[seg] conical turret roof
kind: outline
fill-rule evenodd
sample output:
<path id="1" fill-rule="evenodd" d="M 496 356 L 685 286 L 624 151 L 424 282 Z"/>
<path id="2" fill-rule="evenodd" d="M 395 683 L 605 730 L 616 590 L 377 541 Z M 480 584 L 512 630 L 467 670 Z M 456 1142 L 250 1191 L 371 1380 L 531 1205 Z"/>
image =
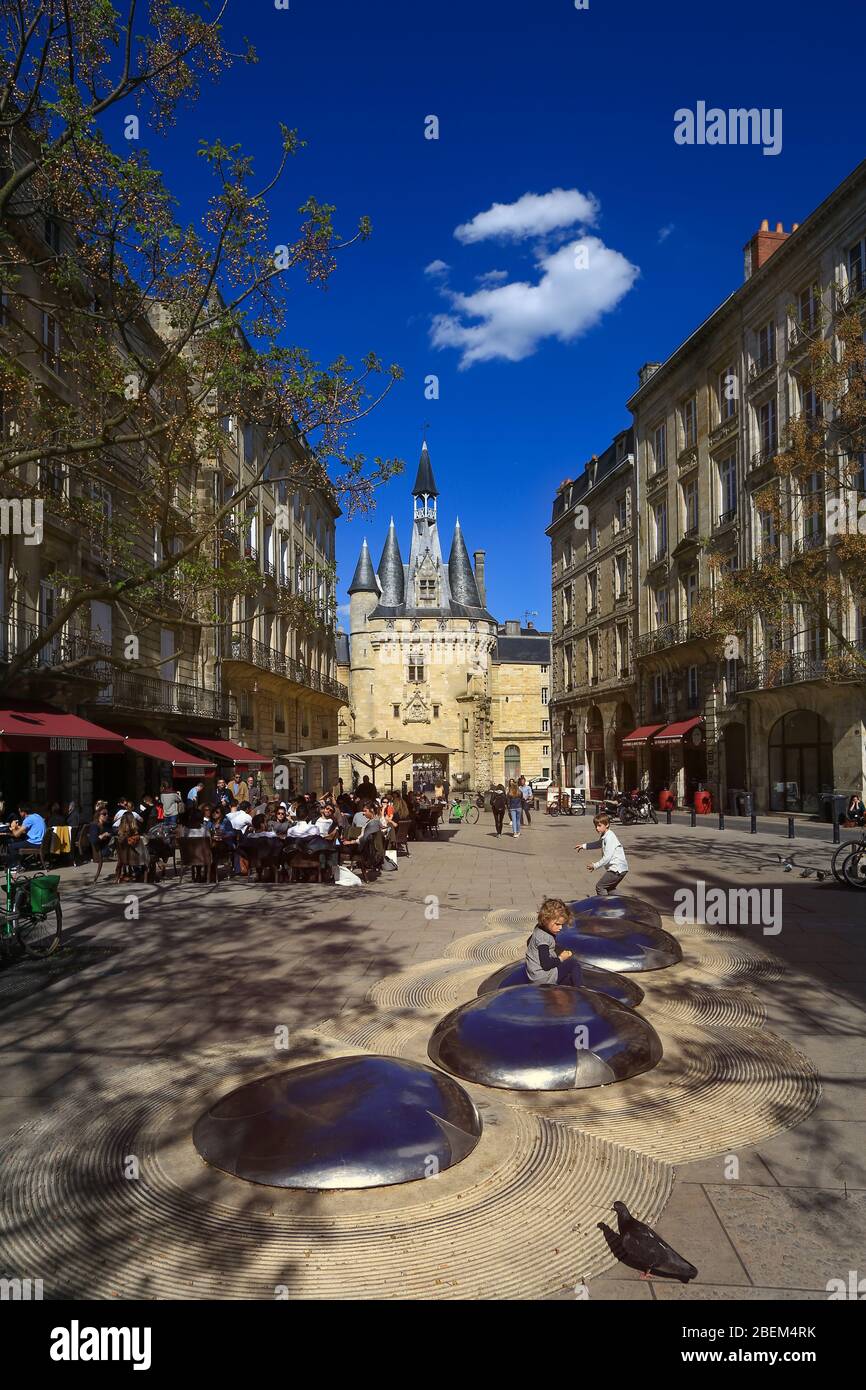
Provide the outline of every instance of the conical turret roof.
<path id="1" fill-rule="evenodd" d="M 412 495 L 417 496 L 425 494 L 431 496 L 438 497 L 439 493 L 434 478 L 426 441 L 424 441 L 419 462 L 418 470 Z"/>
<path id="2" fill-rule="evenodd" d="M 386 606 L 399 606 L 403 604 L 405 591 L 404 570 L 395 524 L 392 516 L 378 569 L 378 575 L 381 586 L 381 603 Z"/>
<path id="3" fill-rule="evenodd" d="M 366 538 L 364 539 L 353 578 L 348 590 L 350 595 L 356 592 L 369 592 L 378 594 L 379 590 L 370 552 Z"/>
<path id="4" fill-rule="evenodd" d="M 482 607 L 472 566 L 458 517 L 456 521 L 448 565 L 449 582 L 452 599 L 463 606 L 478 608 Z"/>

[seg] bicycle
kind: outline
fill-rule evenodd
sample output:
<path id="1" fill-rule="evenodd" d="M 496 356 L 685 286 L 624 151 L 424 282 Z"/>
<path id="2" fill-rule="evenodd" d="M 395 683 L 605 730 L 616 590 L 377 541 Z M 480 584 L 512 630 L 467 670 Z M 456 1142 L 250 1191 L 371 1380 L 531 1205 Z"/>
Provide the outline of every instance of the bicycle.
<path id="1" fill-rule="evenodd" d="M 849 886 L 860 889 L 866 889 L 866 837 L 858 842 L 849 842 L 847 857 L 843 858 L 840 865 L 843 882 Z M 834 854 L 834 864 L 836 858 Z"/>
<path id="2" fill-rule="evenodd" d="M 472 825 L 478 822 L 481 808 L 484 804 L 483 796 L 479 795 L 473 802 L 468 796 L 456 798 L 450 803 L 449 812 L 449 822 L 454 823 L 468 824 Z"/>
<path id="3" fill-rule="evenodd" d="M 848 882 L 845 870 L 846 862 L 850 856 L 866 850 L 866 835 L 862 835 L 859 839 L 845 841 L 838 846 L 833 853 L 830 866 L 834 878 L 841 883 Z"/>
<path id="4" fill-rule="evenodd" d="M 22 875 L 12 876 L 12 866 L 7 864 L 5 870 L 5 906 L 0 907 L 0 951 L 7 953 L 14 941 L 30 958 L 45 959 L 52 955 L 60 948 L 62 937 L 62 913 L 58 891 L 60 879 L 58 875 L 38 873 L 29 878 Z"/>

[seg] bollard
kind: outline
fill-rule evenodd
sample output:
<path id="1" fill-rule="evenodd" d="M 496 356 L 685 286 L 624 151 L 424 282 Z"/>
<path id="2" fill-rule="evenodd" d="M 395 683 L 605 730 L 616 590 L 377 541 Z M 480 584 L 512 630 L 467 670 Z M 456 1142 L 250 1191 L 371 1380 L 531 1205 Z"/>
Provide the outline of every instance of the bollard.
<path id="1" fill-rule="evenodd" d="M 788 816 L 788 829 L 787 838 L 791 839 L 795 839 L 794 818 L 793 816 Z"/>
<path id="2" fill-rule="evenodd" d="M 691 828 L 695 828 L 696 824 L 696 811 L 693 805 L 690 812 L 690 824 Z"/>
<path id="3" fill-rule="evenodd" d="M 723 812 L 719 810 L 718 817 L 718 826 L 719 830 L 724 830 L 725 826 L 725 817 Z"/>
<path id="4" fill-rule="evenodd" d="M 672 814 L 670 808 L 666 812 L 666 821 L 667 825 L 672 825 Z"/>
<path id="5" fill-rule="evenodd" d="M 757 815 L 753 812 L 750 816 L 750 834 L 757 834 Z"/>
<path id="6" fill-rule="evenodd" d="M 833 844 L 840 844 L 840 829 L 838 809 L 838 804 L 834 795 L 832 802 Z"/>

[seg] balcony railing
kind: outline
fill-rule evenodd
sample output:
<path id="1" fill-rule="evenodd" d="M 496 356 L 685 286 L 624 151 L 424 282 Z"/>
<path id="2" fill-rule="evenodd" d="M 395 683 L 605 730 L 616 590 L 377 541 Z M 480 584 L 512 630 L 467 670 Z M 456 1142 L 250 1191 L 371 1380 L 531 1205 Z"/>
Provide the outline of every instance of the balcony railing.
<path id="1" fill-rule="evenodd" d="M 813 681 L 866 678 L 866 648 L 860 647 L 861 660 L 857 660 L 857 655 L 842 648 L 833 647 L 821 656 L 806 652 L 796 653 L 776 653 L 770 658 L 762 654 L 745 666 L 737 684 L 741 691 L 768 689 L 791 684 Z"/>
<path id="2" fill-rule="evenodd" d="M 749 383 L 752 387 L 769 375 L 776 366 L 776 359 L 774 354 L 766 354 L 757 358 L 750 364 L 749 371 Z"/>
<path id="3" fill-rule="evenodd" d="M 774 441 L 763 446 L 750 456 L 748 467 L 750 472 L 770 463 L 775 457 L 778 452 L 778 443 Z"/>
<path id="4" fill-rule="evenodd" d="M 734 508 L 725 511 L 719 515 L 717 522 L 717 528 L 721 528 L 731 523 L 736 519 L 738 509 Z"/>
<path id="5" fill-rule="evenodd" d="M 319 673 L 293 658 L 285 656 L 274 649 L 244 634 L 234 634 L 230 637 L 225 659 L 246 663 L 293 681 L 299 685 L 331 695 L 344 701 L 348 701 L 348 690 L 345 685 Z"/>
<path id="6" fill-rule="evenodd" d="M 89 656 L 105 657 L 111 655 L 111 645 L 89 634 L 66 634 L 60 633 L 49 639 L 27 659 L 27 668 L 41 668 L 59 665 Z M 40 635 L 40 628 L 34 624 L 16 624 L 9 622 L 0 626 L 0 661 L 7 663 L 14 657 L 24 652 Z M 101 673 L 104 668 L 100 665 L 81 669 L 82 674 Z"/>
<path id="7" fill-rule="evenodd" d="M 637 655 L 644 656 L 699 638 L 702 634 L 695 632 L 689 619 L 684 619 L 678 622 L 662 624 L 655 631 L 645 634 L 638 639 L 637 648 Z"/>
<path id="8" fill-rule="evenodd" d="M 210 719 L 225 724 L 234 723 L 234 700 L 226 693 L 169 681 L 137 672 L 129 672 L 113 669 L 108 676 L 108 682 L 91 703 L 98 705 L 110 705 L 114 708 L 140 712 L 187 715 Z"/>
<path id="9" fill-rule="evenodd" d="M 794 555 L 803 554 L 826 547 L 826 538 L 823 528 L 821 530 L 812 534 L 806 535 L 794 541 L 792 548 Z"/>
<path id="10" fill-rule="evenodd" d="M 835 289 L 835 297 L 837 309 L 846 310 L 854 306 L 858 301 L 862 301 L 861 307 L 866 307 L 866 284 L 860 277 L 856 277 L 846 286 L 837 285 Z"/>

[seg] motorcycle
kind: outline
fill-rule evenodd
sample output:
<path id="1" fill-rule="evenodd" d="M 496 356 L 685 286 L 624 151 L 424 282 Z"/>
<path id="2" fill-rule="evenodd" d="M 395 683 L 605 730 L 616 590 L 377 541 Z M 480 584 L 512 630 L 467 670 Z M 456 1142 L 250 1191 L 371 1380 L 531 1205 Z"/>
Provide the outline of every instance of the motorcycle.
<path id="1" fill-rule="evenodd" d="M 650 823 L 658 824 L 658 818 L 649 795 L 645 792 L 637 792 L 632 794 L 632 808 L 635 814 L 635 819 L 642 823 Z"/>

